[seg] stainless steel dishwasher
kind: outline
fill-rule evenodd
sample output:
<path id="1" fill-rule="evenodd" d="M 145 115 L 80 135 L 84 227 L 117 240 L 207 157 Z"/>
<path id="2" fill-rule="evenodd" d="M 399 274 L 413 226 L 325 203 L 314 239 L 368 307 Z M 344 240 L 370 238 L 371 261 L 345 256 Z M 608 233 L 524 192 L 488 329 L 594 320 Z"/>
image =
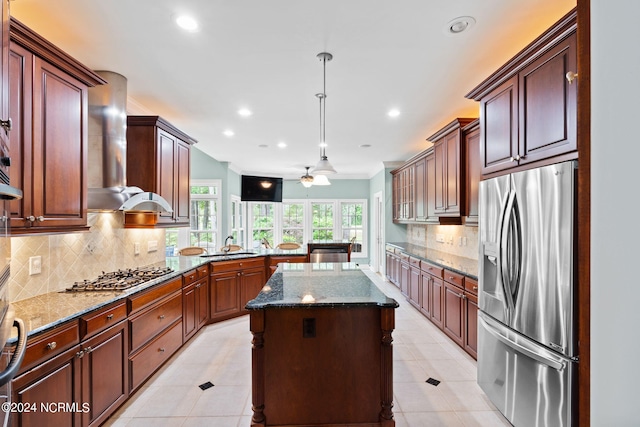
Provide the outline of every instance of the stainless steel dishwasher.
<path id="1" fill-rule="evenodd" d="M 309 262 L 313 263 L 334 262 L 350 262 L 350 251 L 351 247 L 350 243 L 336 242 L 333 243 L 329 242 L 310 242 L 308 246 Z"/>

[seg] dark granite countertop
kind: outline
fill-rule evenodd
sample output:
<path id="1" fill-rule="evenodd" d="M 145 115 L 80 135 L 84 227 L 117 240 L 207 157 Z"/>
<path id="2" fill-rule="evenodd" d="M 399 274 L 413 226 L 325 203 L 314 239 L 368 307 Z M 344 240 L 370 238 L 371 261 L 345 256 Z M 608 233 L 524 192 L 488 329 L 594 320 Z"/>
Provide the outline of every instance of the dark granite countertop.
<path id="1" fill-rule="evenodd" d="M 172 268 L 173 272 L 123 291 L 75 292 L 51 292 L 11 303 L 16 317 L 23 320 L 28 331 L 27 337 L 38 335 L 63 323 L 79 318 L 84 315 L 143 291 L 158 284 L 172 279 L 201 265 L 211 262 L 251 258 L 269 255 L 273 256 L 284 255 L 306 255 L 306 247 L 295 250 L 262 249 L 235 254 L 232 252 L 223 256 L 183 256 L 167 257 L 165 261 L 149 265 L 160 267 L 166 266 Z M 15 335 L 9 342 L 15 342 Z"/>
<path id="2" fill-rule="evenodd" d="M 394 308 L 398 307 L 398 303 L 393 299 L 386 296 L 359 268 L 356 263 L 321 263 L 317 264 L 305 263 L 303 264 L 281 264 L 255 299 L 248 302 L 245 308 L 252 310 L 271 308 L 315 307 L 370 306 L 371 305 Z"/>
<path id="3" fill-rule="evenodd" d="M 444 252 L 405 242 L 388 242 L 385 244 L 399 249 L 406 254 L 432 263 L 469 277 L 478 281 L 478 260 L 459 256 Z"/>

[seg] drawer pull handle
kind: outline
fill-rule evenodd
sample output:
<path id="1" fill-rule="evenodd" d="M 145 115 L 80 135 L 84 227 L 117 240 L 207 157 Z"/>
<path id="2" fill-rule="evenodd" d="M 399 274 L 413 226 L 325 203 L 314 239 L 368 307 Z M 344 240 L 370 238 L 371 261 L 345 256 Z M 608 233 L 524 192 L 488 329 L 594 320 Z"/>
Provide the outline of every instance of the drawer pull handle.
<path id="1" fill-rule="evenodd" d="M 475 291 L 479 290 L 478 289 L 478 286 L 474 286 L 471 288 Z"/>
<path id="2" fill-rule="evenodd" d="M 106 319 L 109 321 L 113 319 L 114 315 L 115 314 L 110 314 L 106 316 Z"/>
<path id="3" fill-rule="evenodd" d="M 82 358 L 84 355 L 84 351 L 79 351 L 76 353 L 76 357 L 78 358 Z"/>
<path id="4" fill-rule="evenodd" d="M 161 353 L 165 352 L 165 348 L 160 348 L 159 347 L 158 352 L 162 352 Z"/>
<path id="5" fill-rule="evenodd" d="M 160 315 L 157 317 L 161 320 L 165 319 L 165 315 Z"/>
<path id="6" fill-rule="evenodd" d="M 83 349 L 84 353 L 91 353 L 93 350 L 94 349 L 90 346 L 87 347 Z"/>
<path id="7" fill-rule="evenodd" d="M 452 276 L 450 276 L 449 278 L 450 280 L 454 280 L 456 279 Z"/>
<path id="8" fill-rule="evenodd" d="M 48 343 L 46 346 L 46 347 L 48 350 L 52 350 L 56 348 L 57 347 L 57 343 L 55 341 Z"/>

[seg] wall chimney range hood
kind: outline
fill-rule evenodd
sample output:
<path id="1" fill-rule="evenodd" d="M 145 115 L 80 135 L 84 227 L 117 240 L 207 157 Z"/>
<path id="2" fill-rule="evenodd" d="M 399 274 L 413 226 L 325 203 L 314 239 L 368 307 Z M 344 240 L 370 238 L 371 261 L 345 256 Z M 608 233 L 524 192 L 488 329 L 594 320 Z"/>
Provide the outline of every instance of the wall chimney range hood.
<path id="1" fill-rule="evenodd" d="M 137 212 L 173 212 L 171 205 L 161 196 L 152 192 L 146 192 L 138 187 L 126 185 L 126 157 L 127 144 L 126 137 L 127 115 L 126 109 L 127 93 L 127 79 L 118 73 L 107 71 L 96 71 L 108 84 L 91 87 L 88 91 L 89 121 L 88 126 L 89 145 L 88 158 L 89 169 L 88 174 L 88 210 L 101 212 L 112 211 Z"/>

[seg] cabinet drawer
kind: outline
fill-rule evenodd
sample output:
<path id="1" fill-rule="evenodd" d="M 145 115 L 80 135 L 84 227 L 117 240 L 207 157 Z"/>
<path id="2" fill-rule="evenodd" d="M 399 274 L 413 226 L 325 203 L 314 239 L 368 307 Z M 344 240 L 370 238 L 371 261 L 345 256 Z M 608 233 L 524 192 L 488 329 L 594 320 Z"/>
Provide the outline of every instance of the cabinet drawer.
<path id="1" fill-rule="evenodd" d="M 443 276 L 444 269 L 441 267 L 422 260 L 421 265 L 421 270 L 432 275 L 442 278 Z"/>
<path id="2" fill-rule="evenodd" d="M 197 267 L 197 268 L 188 272 L 183 274 L 184 286 L 189 285 L 200 279 L 208 276 L 209 270 L 208 265 Z"/>
<path id="3" fill-rule="evenodd" d="M 182 277 L 177 277 L 168 282 L 156 286 L 139 294 L 134 295 L 128 299 L 129 303 L 129 310 L 131 314 L 144 308 L 164 297 L 182 288 Z"/>
<path id="4" fill-rule="evenodd" d="M 83 339 L 87 338 L 113 325 L 126 318 L 127 314 L 126 303 L 124 300 L 119 303 L 99 310 L 98 312 L 83 316 L 80 320 L 80 327 L 81 335 Z"/>
<path id="5" fill-rule="evenodd" d="M 402 252 L 401 251 L 398 255 L 402 261 L 409 262 L 410 255 L 409 257 L 409 255 Z"/>
<path id="6" fill-rule="evenodd" d="M 178 321 L 172 327 L 149 343 L 145 348 L 129 359 L 131 386 L 132 391 L 137 388 L 167 360 L 171 357 L 176 350 L 182 345 L 182 321 Z"/>
<path id="7" fill-rule="evenodd" d="M 160 332 L 165 329 L 177 319 L 180 319 L 182 315 L 182 292 L 180 291 L 164 302 L 157 306 L 130 320 L 130 330 L 131 352 L 135 351 L 141 346 L 147 342 Z"/>
<path id="8" fill-rule="evenodd" d="M 413 266 L 420 268 L 421 262 L 421 260 L 417 258 L 413 257 L 409 257 L 409 263 Z"/>
<path id="9" fill-rule="evenodd" d="M 271 266 L 275 266 L 279 264 L 280 263 L 305 263 L 307 259 L 306 255 L 293 255 L 291 256 L 274 256 L 270 257 L 270 264 Z"/>
<path id="10" fill-rule="evenodd" d="M 23 372 L 59 354 L 80 342 L 78 323 L 74 321 L 58 327 L 53 330 L 37 337 L 32 341 L 28 339 L 25 355 L 19 372 Z"/>
<path id="11" fill-rule="evenodd" d="M 464 275 L 445 269 L 444 272 L 444 280 L 459 287 L 463 289 L 464 289 L 464 282 L 465 278 Z"/>
<path id="12" fill-rule="evenodd" d="M 264 268 L 264 256 L 259 258 L 250 258 L 239 260 L 214 262 L 210 263 L 210 270 L 212 274 L 214 273 L 230 271 L 239 270 L 247 268 L 261 267 Z"/>
<path id="13" fill-rule="evenodd" d="M 478 284 L 477 280 L 467 277 L 466 276 L 464 283 L 464 287 L 466 291 L 471 293 L 475 295 L 477 295 L 478 291 Z"/>

